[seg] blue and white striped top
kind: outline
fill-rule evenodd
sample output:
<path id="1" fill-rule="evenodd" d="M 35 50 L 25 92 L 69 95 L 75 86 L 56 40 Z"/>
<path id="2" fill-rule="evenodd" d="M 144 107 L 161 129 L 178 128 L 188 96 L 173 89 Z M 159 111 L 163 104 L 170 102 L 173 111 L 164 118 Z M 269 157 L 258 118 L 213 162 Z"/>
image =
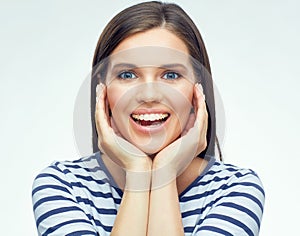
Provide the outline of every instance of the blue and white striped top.
<path id="1" fill-rule="evenodd" d="M 99 152 L 75 161 L 56 162 L 42 171 L 34 181 L 32 194 L 34 214 L 39 235 L 70 235 L 74 236 L 91 235 L 110 235 L 122 197 L 122 190 L 117 188 L 103 162 Z M 207 236 L 218 235 L 232 235 L 236 236 L 251 235 L 258 235 L 263 211 L 265 196 L 261 181 L 252 170 L 239 168 L 232 165 L 222 163 L 214 158 L 211 158 L 206 168 L 201 175 L 192 182 L 179 196 L 181 212 L 185 235 L 203 235 Z"/>

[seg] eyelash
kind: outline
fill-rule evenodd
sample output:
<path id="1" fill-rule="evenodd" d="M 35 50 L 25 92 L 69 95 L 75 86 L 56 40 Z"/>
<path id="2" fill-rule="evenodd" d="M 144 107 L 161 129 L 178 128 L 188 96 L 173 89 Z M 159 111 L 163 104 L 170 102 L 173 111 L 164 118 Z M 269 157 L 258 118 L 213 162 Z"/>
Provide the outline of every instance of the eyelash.
<path id="1" fill-rule="evenodd" d="M 124 71 L 117 75 L 117 76 L 119 79 L 126 80 L 135 79 L 139 77 L 133 72 L 131 71 Z M 168 80 L 177 80 L 181 78 L 182 76 L 182 75 L 176 72 L 172 71 L 168 71 L 166 72 L 162 75 L 162 77 L 163 79 Z M 165 78 L 166 75 L 169 75 L 172 74 L 173 78 Z M 128 75 L 130 75 L 130 77 L 125 77 L 126 73 Z"/>
<path id="2" fill-rule="evenodd" d="M 117 77 L 120 79 L 124 80 L 131 79 L 136 79 L 137 78 L 136 74 L 130 71 L 124 71 L 120 73 L 120 75 L 119 73 Z M 134 75 L 134 78 L 127 78 L 123 76 L 126 74 L 129 75 L 127 74 Z"/>
<path id="3" fill-rule="evenodd" d="M 182 76 L 182 75 L 176 72 L 172 71 L 167 71 L 169 72 L 165 72 L 162 77 L 163 77 L 163 79 L 170 80 L 177 80 L 181 78 Z M 174 74 L 176 78 L 164 78 L 167 74 L 168 76 L 168 74 L 172 74 L 174 77 Z"/>

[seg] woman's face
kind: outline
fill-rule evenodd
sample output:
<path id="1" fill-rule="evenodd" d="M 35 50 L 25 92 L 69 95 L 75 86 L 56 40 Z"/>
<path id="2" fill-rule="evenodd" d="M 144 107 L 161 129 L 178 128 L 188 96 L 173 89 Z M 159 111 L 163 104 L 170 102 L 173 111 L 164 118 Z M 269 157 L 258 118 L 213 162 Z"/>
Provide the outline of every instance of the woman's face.
<path id="1" fill-rule="evenodd" d="M 190 114 L 193 95 L 194 80 L 188 65 L 188 50 L 184 42 L 174 34 L 165 29 L 158 28 L 135 34 L 125 39 L 115 48 L 110 57 L 110 69 L 106 79 L 107 91 L 107 100 L 112 113 L 112 125 L 117 133 L 146 153 L 153 154 L 158 152 L 180 136 L 187 123 Z"/>

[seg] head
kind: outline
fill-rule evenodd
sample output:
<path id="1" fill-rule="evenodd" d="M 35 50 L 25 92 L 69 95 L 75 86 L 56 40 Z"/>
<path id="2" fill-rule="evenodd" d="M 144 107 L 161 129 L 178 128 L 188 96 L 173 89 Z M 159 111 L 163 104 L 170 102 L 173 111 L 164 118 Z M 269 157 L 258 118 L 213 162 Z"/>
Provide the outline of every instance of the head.
<path id="1" fill-rule="evenodd" d="M 94 54 L 92 79 L 91 84 L 91 109 L 93 152 L 99 151 L 97 144 L 97 134 L 95 126 L 95 101 L 96 95 L 95 90 L 99 80 L 95 69 L 100 62 L 115 54 L 131 47 L 130 45 L 147 46 L 164 46 L 169 47 L 169 45 L 159 45 L 157 41 L 152 44 L 143 43 L 139 44 L 141 41 L 130 44 L 131 39 L 136 40 L 142 39 L 143 40 L 149 36 L 151 32 L 168 34 L 172 38 L 181 42 L 174 49 L 188 54 L 204 67 L 210 76 L 211 73 L 209 61 L 203 40 L 196 26 L 190 18 L 180 7 L 175 4 L 167 3 L 163 3 L 154 1 L 137 4 L 122 11 L 118 14 L 107 24 L 100 37 Z M 214 103 L 213 83 L 209 75 L 209 77 L 201 80 L 206 100 L 208 115 L 207 148 L 198 156 L 214 155 L 214 150 L 216 139 L 215 101 Z M 197 82 L 198 75 L 204 77 L 203 71 L 195 71 L 195 82 Z M 155 73 L 152 71 L 148 68 L 148 73 Z M 191 99 L 187 94 L 187 100 Z M 108 91 L 107 89 L 109 99 L 109 88 Z M 142 73 L 146 73 L 145 69 Z M 110 104 L 114 107 L 114 104 Z"/>

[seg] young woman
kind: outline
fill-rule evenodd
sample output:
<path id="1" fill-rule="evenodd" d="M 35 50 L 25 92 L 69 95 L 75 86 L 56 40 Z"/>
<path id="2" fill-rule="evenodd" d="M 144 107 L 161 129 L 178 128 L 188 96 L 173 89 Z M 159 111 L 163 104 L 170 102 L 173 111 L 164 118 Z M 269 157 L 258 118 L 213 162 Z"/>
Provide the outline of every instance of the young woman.
<path id="1" fill-rule="evenodd" d="M 127 8 L 114 17 L 105 28 L 99 39 L 94 58 L 91 85 L 91 107 L 93 135 L 93 155 L 74 161 L 56 162 L 41 172 L 34 181 L 32 196 L 37 228 L 40 235 L 233 235 L 258 235 L 263 211 L 264 199 L 264 191 L 261 183 L 254 171 L 226 164 L 215 158 L 215 148 L 217 144 L 214 96 L 208 57 L 198 29 L 184 11 L 175 4 L 156 2 L 145 2 Z"/>

